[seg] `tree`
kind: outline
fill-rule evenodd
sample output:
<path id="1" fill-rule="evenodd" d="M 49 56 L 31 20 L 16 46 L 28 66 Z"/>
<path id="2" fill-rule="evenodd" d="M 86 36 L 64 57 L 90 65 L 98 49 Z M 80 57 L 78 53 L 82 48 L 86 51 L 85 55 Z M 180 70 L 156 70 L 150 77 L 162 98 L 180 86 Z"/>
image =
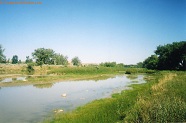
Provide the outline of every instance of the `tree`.
<path id="1" fill-rule="evenodd" d="M 124 64 L 122 63 L 120 63 L 115 66 L 123 68 L 124 66 Z"/>
<path id="2" fill-rule="evenodd" d="M 174 42 L 171 44 L 169 44 L 162 46 L 161 45 L 157 47 L 157 50 L 155 52 L 157 56 L 158 54 L 158 60 L 159 58 L 157 68 L 161 70 L 186 70 L 186 41 L 182 41 L 180 42 Z"/>
<path id="3" fill-rule="evenodd" d="M 54 64 L 54 60 L 53 60 L 55 52 L 51 49 L 39 48 L 35 50 L 32 54 L 33 58 L 37 60 L 36 61 L 37 65 L 43 66 L 41 65 L 45 64 Z"/>
<path id="4" fill-rule="evenodd" d="M 138 62 L 136 66 L 138 68 L 142 68 L 143 66 L 143 62 Z"/>
<path id="5" fill-rule="evenodd" d="M 18 63 L 21 64 L 21 60 L 18 60 Z"/>
<path id="6" fill-rule="evenodd" d="M 1 44 L 0 46 L 0 63 L 5 63 L 6 62 L 6 58 L 4 54 L 3 53 L 5 49 L 4 50 Z"/>
<path id="7" fill-rule="evenodd" d="M 59 65 L 67 65 L 68 63 L 68 59 L 67 61 L 68 57 L 66 56 L 61 55 L 63 54 L 55 54 L 54 57 L 54 64 Z"/>
<path id="8" fill-rule="evenodd" d="M 106 63 L 102 63 L 99 65 L 106 67 L 115 67 L 116 66 L 116 62 L 104 62 Z"/>
<path id="9" fill-rule="evenodd" d="M 151 55 L 151 56 L 144 60 L 143 64 L 143 68 L 144 67 L 148 69 L 157 69 L 158 59 L 159 58 L 155 55 Z"/>
<path id="10" fill-rule="evenodd" d="M 27 63 L 27 70 L 28 74 L 34 74 L 35 71 L 33 65 L 34 67 L 34 63 Z"/>
<path id="11" fill-rule="evenodd" d="M 26 60 L 25 63 L 32 63 L 34 61 L 28 56 L 26 56 Z"/>
<path id="12" fill-rule="evenodd" d="M 18 62 L 18 56 L 16 55 L 15 54 L 12 58 L 12 64 L 17 64 Z"/>
<path id="13" fill-rule="evenodd" d="M 74 57 L 71 62 L 72 62 L 73 65 L 77 66 L 81 65 L 81 62 L 79 58 L 78 57 Z"/>

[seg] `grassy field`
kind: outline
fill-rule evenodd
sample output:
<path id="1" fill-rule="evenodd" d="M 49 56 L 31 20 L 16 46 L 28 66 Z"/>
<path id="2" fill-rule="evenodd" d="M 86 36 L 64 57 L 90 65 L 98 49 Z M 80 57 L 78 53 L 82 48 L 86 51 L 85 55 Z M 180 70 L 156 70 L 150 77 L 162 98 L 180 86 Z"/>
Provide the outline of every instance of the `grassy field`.
<path id="1" fill-rule="evenodd" d="M 44 123 L 103 123 L 107 123 L 138 122 L 163 122 L 161 123 L 168 122 L 186 122 L 186 90 L 185 92 L 186 86 L 186 72 L 171 72 L 167 71 L 165 72 L 158 72 L 154 74 L 147 75 L 146 79 L 147 83 L 139 85 L 132 85 L 133 89 L 124 91 L 120 94 L 113 94 L 112 98 L 108 98 L 94 101 L 71 112 L 65 113 L 55 114 L 53 118 L 44 121 Z"/>

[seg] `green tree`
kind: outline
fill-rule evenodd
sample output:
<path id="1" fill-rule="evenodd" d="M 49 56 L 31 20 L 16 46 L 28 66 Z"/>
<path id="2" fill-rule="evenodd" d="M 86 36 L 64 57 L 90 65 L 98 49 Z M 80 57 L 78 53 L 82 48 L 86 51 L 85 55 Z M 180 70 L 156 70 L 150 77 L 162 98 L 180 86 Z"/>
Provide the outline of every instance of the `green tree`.
<path id="1" fill-rule="evenodd" d="M 171 44 L 167 44 L 163 46 L 158 46 L 156 51 L 155 52 L 157 56 L 158 54 L 158 60 L 159 58 L 158 65 L 158 69 L 163 70 L 186 70 L 186 41 L 182 41 L 180 42 L 174 42 Z"/>
<path id="2" fill-rule="evenodd" d="M 143 62 L 138 62 L 136 66 L 138 68 L 142 68 L 143 66 Z"/>
<path id="3" fill-rule="evenodd" d="M 51 49 L 39 48 L 35 50 L 32 54 L 33 58 L 36 59 L 36 64 L 42 66 L 44 64 L 54 64 L 54 59 L 53 61 L 54 57 L 55 52 Z"/>
<path id="4" fill-rule="evenodd" d="M 106 63 L 102 63 L 99 65 L 106 67 L 115 67 L 116 66 L 116 62 L 104 62 Z"/>
<path id="5" fill-rule="evenodd" d="M 158 59 L 159 58 L 155 55 L 151 55 L 151 56 L 144 60 L 143 64 L 143 68 L 144 67 L 148 69 L 157 69 Z"/>
<path id="6" fill-rule="evenodd" d="M 26 56 L 26 60 L 25 63 L 32 63 L 34 61 L 28 56 Z"/>
<path id="7" fill-rule="evenodd" d="M 34 63 L 27 63 L 27 70 L 28 74 L 34 74 L 35 71 L 33 65 L 34 67 Z"/>
<path id="8" fill-rule="evenodd" d="M 124 66 L 124 64 L 122 63 L 120 63 L 115 66 L 123 68 Z"/>
<path id="9" fill-rule="evenodd" d="M 12 64 L 17 64 L 18 62 L 18 56 L 16 55 L 15 54 L 12 58 Z"/>
<path id="10" fill-rule="evenodd" d="M 81 65 L 81 62 L 79 58 L 78 57 L 74 57 L 71 62 L 73 62 L 71 63 L 75 66 L 77 66 Z"/>
<path id="11" fill-rule="evenodd" d="M 21 64 L 23 62 L 20 60 L 18 60 L 18 63 Z"/>
<path id="12" fill-rule="evenodd" d="M 5 63 L 6 62 L 6 58 L 4 54 L 3 55 L 5 48 L 4 50 L 1 44 L 0 46 L 0 63 Z"/>
<path id="13" fill-rule="evenodd" d="M 67 65 L 68 63 L 68 59 L 67 61 L 68 57 L 66 56 L 61 55 L 63 54 L 55 54 L 53 60 L 54 58 L 54 64 L 59 65 Z"/>

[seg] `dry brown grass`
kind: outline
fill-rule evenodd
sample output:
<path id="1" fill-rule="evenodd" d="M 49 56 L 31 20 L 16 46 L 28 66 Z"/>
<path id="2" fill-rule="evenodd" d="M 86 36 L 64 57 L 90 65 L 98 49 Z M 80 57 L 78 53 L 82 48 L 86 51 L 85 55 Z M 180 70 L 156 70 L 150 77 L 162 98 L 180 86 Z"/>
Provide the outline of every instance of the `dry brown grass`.
<path id="1" fill-rule="evenodd" d="M 165 86 L 164 88 L 165 83 L 169 82 L 171 80 L 175 77 L 178 76 L 174 73 L 170 73 L 165 75 L 164 74 L 163 78 L 160 79 L 158 83 L 158 84 L 152 86 L 152 90 L 157 92 L 160 93 L 162 92 L 160 91 L 165 91 Z"/>

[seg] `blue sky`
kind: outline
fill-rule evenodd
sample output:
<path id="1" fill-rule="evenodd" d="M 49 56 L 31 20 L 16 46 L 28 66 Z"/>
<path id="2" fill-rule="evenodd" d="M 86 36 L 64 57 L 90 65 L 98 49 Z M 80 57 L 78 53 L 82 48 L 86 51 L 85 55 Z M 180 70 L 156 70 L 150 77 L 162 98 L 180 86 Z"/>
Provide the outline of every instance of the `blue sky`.
<path id="1" fill-rule="evenodd" d="M 186 0 L 29 0 L 34 2 L 41 1 L 42 5 L 14 5 L 0 4 L 0 43 L 5 49 L 4 55 L 5 54 L 7 58 L 12 58 L 13 55 L 18 55 L 19 59 L 25 60 L 26 56 L 30 56 L 33 51 L 38 48 L 52 48 L 56 53 L 60 53 L 68 56 L 70 61 L 73 57 L 77 56 L 85 63 L 98 63 L 102 62 L 115 61 L 119 63 L 130 64 L 135 64 L 143 60 L 152 54 L 158 45 L 162 45 L 176 41 L 181 41 L 186 40 Z M 17 2 L 22 0 L 13 0 Z M 12 0 L 5 0 L 10 1 Z"/>

